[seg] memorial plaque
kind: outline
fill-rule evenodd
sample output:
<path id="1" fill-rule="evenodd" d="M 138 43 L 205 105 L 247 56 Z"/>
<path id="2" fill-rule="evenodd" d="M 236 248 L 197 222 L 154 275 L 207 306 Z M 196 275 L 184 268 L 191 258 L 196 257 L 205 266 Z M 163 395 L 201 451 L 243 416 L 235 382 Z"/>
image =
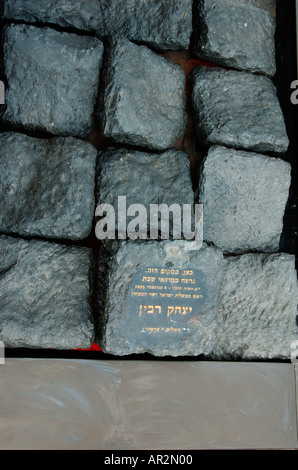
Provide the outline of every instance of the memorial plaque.
<path id="1" fill-rule="evenodd" d="M 127 301 L 127 312 L 129 321 L 133 322 L 141 333 L 157 334 L 161 335 L 168 334 L 185 334 L 191 327 L 192 320 L 199 317 L 202 306 L 206 300 L 205 293 L 206 289 L 205 276 L 203 272 L 197 269 L 171 268 L 147 267 L 137 272 L 133 277 L 129 290 Z"/>
<path id="2" fill-rule="evenodd" d="M 107 256 L 106 261 L 109 267 L 109 272 L 100 272 L 98 288 L 98 341 L 104 352 L 117 355 L 127 355 L 146 352 L 158 356 L 210 355 L 215 345 L 215 334 L 218 317 L 218 296 L 224 262 L 222 252 L 216 248 L 204 245 L 200 250 L 188 250 L 188 241 L 176 241 L 148 242 L 121 242 L 115 250 Z"/>

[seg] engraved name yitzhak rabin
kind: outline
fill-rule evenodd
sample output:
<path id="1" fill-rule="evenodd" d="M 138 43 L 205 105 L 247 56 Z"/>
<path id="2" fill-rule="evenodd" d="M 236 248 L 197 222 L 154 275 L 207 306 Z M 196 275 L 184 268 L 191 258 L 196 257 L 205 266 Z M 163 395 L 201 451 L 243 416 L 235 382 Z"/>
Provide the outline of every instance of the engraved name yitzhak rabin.
<path id="1" fill-rule="evenodd" d="M 97 310 L 102 312 L 99 335 L 104 352 L 119 355 L 139 354 L 147 352 L 159 356 L 171 356 L 208 354 L 214 349 L 216 328 L 218 317 L 218 290 L 222 275 L 223 255 L 221 251 L 205 244 L 198 250 L 189 250 L 187 246 L 191 242 L 183 240 L 143 241 L 129 241 L 107 243 L 102 255 L 110 265 L 106 286 L 99 286 L 103 295 L 99 299 Z"/>
<path id="2" fill-rule="evenodd" d="M 170 268 L 154 267 L 148 267 L 138 271 L 133 277 L 127 297 L 127 309 L 134 317 L 142 333 L 181 333 L 187 328 L 191 328 L 191 318 L 195 318 L 196 315 L 205 301 L 205 288 L 204 273 L 197 269 Z"/>

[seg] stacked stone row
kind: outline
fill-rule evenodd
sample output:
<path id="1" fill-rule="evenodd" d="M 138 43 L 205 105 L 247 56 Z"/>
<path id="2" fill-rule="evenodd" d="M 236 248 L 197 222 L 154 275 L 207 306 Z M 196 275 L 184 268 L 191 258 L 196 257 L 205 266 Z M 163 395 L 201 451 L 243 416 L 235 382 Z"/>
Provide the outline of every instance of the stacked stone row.
<path id="1" fill-rule="evenodd" d="M 106 352 L 123 355 L 148 351 L 158 355 L 212 355 L 218 358 L 234 357 L 251 358 L 287 358 L 295 329 L 295 311 L 297 300 L 297 281 L 293 256 L 278 252 L 284 212 L 290 184 L 290 166 L 279 157 L 287 151 L 288 141 L 284 120 L 271 78 L 275 74 L 273 2 L 261 0 L 204 0 L 193 9 L 192 0 L 94 0 L 58 1 L 5 0 L 3 18 L 23 23 L 6 25 L 4 43 L 4 65 L 7 82 L 6 105 L 1 119 L 16 130 L 0 134 L 0 224 L 1 236 L 0 287 L 3 294 L 0 302 L 1 338 L 8 346 L 47 347 L 62 349 L 90 347 L 97 333 L 100 337 L 100 344 Z M 150 242 L 122 242 L 107 253 L 100 253 L 97 312 L 101 330 L 95 334 L 91 311 L 94 258 L 90 248 L 65 245 L 62 240 L 84 240 L 93 230 L 95 203 L 114 203 L 119 195 L 127 195 L 128 203 L 190 203 L 194 201 L 204 203 L 204 247 L 198 251 L 187 251 L 184 241 Z M 166 266 L 200 268 L 205 274 L 209 288 L 202 314 L 192 319 L 186 336 L 162 339 L 157 336 L 149 341 L 131 333 L 126 301 L 131 278 L 142 267 L 151 263 Z M 185 50 L 189 47 L 193 19 L 196 26 L 192 52 L 194 56 L 232 69 L 197 67 L 191 75 L 192 104 L 194 109 L 198 141 L 211 146 L 200 174 L 200 184 L 195 197 L 192 187 L 188 155 L 175 149 L 187 126 L 184 70 L 159 54 L 165 50 Z M 86 140 L 94 125 L 94 114 L 98 115 L 101 132 L 118 145 L 100 152 L 96 171 L 97 150 Z M 46 132 L 46 139 L 28 136 L 36 131 Z M 24 240 L 23 237 L 41 237 L 49 240 Z M 108 272 L 103 270 L 103 262 L 109 266 Z"/>
<path id="2" fill-rule="evenodd" d="M 192 98 L 196 119 L 197 138 L 210 146 L 201 169 L 197 200 L 204 205 L 204 239 L 231 256 L 225 256 L 218 306 L 219 312 L 213 348 L 217 357 L 249 358 L 289 358 L 291 345 L 296 331 L 297 280 L 294 256 L 278 252 L 283 225 L 283 219 L 291 181 L 291 166 L 281 158 L 287 150 L 289 143 L 283 116 L 272 79 L 276 72 L 275 53 L 276 6 L 275 1 L 221 0 L 202 0 L 197 6 L 200 23 L 200 32 L 197 36 L 194 51 L 196 57 L 213 61 L 221 66 L 216 68 L 197 67 L 192 74 Z"/>
<path id="3" fill-rule="evenodd" d="M 117 176 L 132 166 L 131 184 L 135 182 L 138 173 L 145 174 L 140 170 L 154 164 L 157 170 L 142 183 L 152 188 L 166 180 L 163 171 L 168 171 L 168 188 L 176 179 L 185 185 L 184 193 L 189 202 L 193 202 L 187 155 L 173 149 L 176 140 L 183 135 L 187 120 L 185 109 L 185 77 L 182 69 L 147 47 L 158 51 L 187 49 L 192 29 L 192 4 L 191 0 L 173 1 L 120 1 L 77 0 L 15 1 L 5 0 L 3 14 L 7 22 L 4 28 L 4 73 L 6 81 L 6 105 L 2 109 L 2 123 L 14 130 L 0 134 L 0 197 L 1 265 L 0 337 L 6 346 L 66 349 L 90 348 L 95 338 L 91 306 L 95 260 L 92 249 L 71 242 L 84 240 L 91 234 L 96 204 L 100 194 L 95 195 L 97 150 L 88 140 L 98 113 L 102 133 L 118 143 L 144 147 L 148 152 L 132 152 L 128 162 L 123 162 L 123 150 L 112 149 L 101 153 L 100 162 L 107 161 L 106 173 L 111 183 L 108 194 L 112 192 L 112 184 L 117 184 Z M 155 150 L 166 151 L 158 154 L 150 153 Z M 169 160 L 174 167 L 168 169 Z M 137 45 L 130 40 L 146 45 Z"/>

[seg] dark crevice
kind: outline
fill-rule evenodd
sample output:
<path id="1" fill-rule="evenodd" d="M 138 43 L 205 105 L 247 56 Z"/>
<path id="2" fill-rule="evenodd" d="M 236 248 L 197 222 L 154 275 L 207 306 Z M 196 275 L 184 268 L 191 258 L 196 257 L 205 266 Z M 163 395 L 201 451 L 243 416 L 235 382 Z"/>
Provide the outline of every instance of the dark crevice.
<path id="1" fill-rule="evenodd" d="M 81 36 L 98 37 L 95 31 L 90 31 L 82 30 L 73 26 L 61 26 L 56 23 L 44 22 L 38 20 L 29 22 L 24 20 L 20 20 L 12 18 L 7 18 L 2 20 L 3 24 L 18 24 L 37 27 L 41 29 L 50 28 L 56 30 L 57 32 L 75 34 Z"/>
<path id="2" fill-rule="evenodd" d="M 4 268 L 0 270 L 0 278 L 8 273 L 13 267 L 17 265 L 17 260 L 14 261 L 14 262 L 7 267 Z"/>
<path id="3" fill-rule="evenodd" d="M 71 246 L 86 247 L 93 247 L 95 242 L 99 243 L 99 241 L 97 240 L 93 231 L 94 229 L 94 225 L 92 231 L 87 238 L 80 240 L 75 240 L 58 238 L 54 238 L 34 235 L 36 236 L 19 235 L 18 233 L 8 232 L 10 233 L 0 232 L 0 236 L 6 236 L 17 239 L 21 239 L 29 241 L 34 240 L 65 245 Z"/>
<path id="4" fill-rule="evenodd" d="M 191 39 L 191 48 L 195 57 L 200 58 L 200 53 L 199 53 L 197 45 L 202 45 L 206 43 L 202 39 L 207 37 L 208 29 L 206 22 L 200 17 L 201 13 L 202 5 L 201 6 L 202 0 L 193 0 L 193 33 Z M 203 60 L 204 60 L 202 56 L 201 58 Z"/>
<path id="5" fill-rule="evenodd" d="M 53 134 L 49 132 L 37 129 L 33 130 L 31 130 L 22 126 L 18 126 L 11 123 L 7 121 L 2 120 L 0 123 L 0 131 L 1 133 L 8 132 L 20 133 L 26 135 L 30 137 L 47 140 L 48 139 L 62 137 L 69 137 L 69 135 L 59 135 Z"/>
<path id="6" fill-rule="evenodd" d="M 18 358 L 22 357 L 31 358 L 48 358 L 77 359 L 119 361 L 137 361 L 142 360 L 158 362 L 162 361 L 173 362 L 195 362 L 207 361 L 214 362 L 228 362 L 255 363 L 256 359 L 244 359 L 240 356 L 231 357 L 223 359 L 215 358 L 211 356 L 202 355 L 196 356 L 180 356 L 176 357 L 170 356 L 154 356 L 148 353 L 140 354 L 134 354 L 126 356 L 116 356 L 98 351 L 64 350 L 40 349 L 18 348 L 5 348 L 5 356 L 8 358 Z M 291 363 L 291 360 L 273 359 L 258 359 L 258 363 Z"/>
<path id="7" fill-rule="evenodd" d="M 28 21 L 19 19 L 11 18 L 7 18 L 0 21 L 5 25 L 14 24 L 18 24 L 37 27 L 41 29 L 50 28 L 62 33 L 75 34 L 81 36 L 94 37 L 105 43 L 109 37 L 108 35 L 101 36 L 98 30 L 92 30 L 88 31 L 77 28 L 73 26 L 62 26 L 56 23 L 47 22 L 43 22 L 38 20 L 34 21 Z M 167 51 L 166 49 L 160 49 L 159 47 L 144 41 L 129 39 L 132 43 L 142 46 L 145 46 L 153 52 L 160 55 Z"/>
<path id="8" fill-rule="evenodd" d="M 5 0 L 0 0 L 0 18 L 2 18 L 4 13 L 4 4 Z"/>

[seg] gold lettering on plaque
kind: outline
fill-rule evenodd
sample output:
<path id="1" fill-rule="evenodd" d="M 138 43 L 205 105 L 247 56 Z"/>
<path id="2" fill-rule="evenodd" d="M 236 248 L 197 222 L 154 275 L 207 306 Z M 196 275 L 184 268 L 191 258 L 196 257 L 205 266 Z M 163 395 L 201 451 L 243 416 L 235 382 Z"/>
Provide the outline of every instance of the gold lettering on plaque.
<path id="1" fill-rule="evenodd" d="M 204 279 L 204 273 L 197 269 L 171 268 L 162 268 L 146 267 L 134 275 L 134 281 L 128 295 L 132 303 L 129 307 L 132 311 L 137 312 L 138 317 L 145 321 L 145 325 L 142 326 L 142 332 L 158 333 L 183 332 L 184 328 L 180 328 L 181 324 L 176 327 L 175 323 L 190 319 L 193 312 L 199 312 L 201 303 L 205 300 Z M 172 326 L 166 323 L 172 321 Z"/>

